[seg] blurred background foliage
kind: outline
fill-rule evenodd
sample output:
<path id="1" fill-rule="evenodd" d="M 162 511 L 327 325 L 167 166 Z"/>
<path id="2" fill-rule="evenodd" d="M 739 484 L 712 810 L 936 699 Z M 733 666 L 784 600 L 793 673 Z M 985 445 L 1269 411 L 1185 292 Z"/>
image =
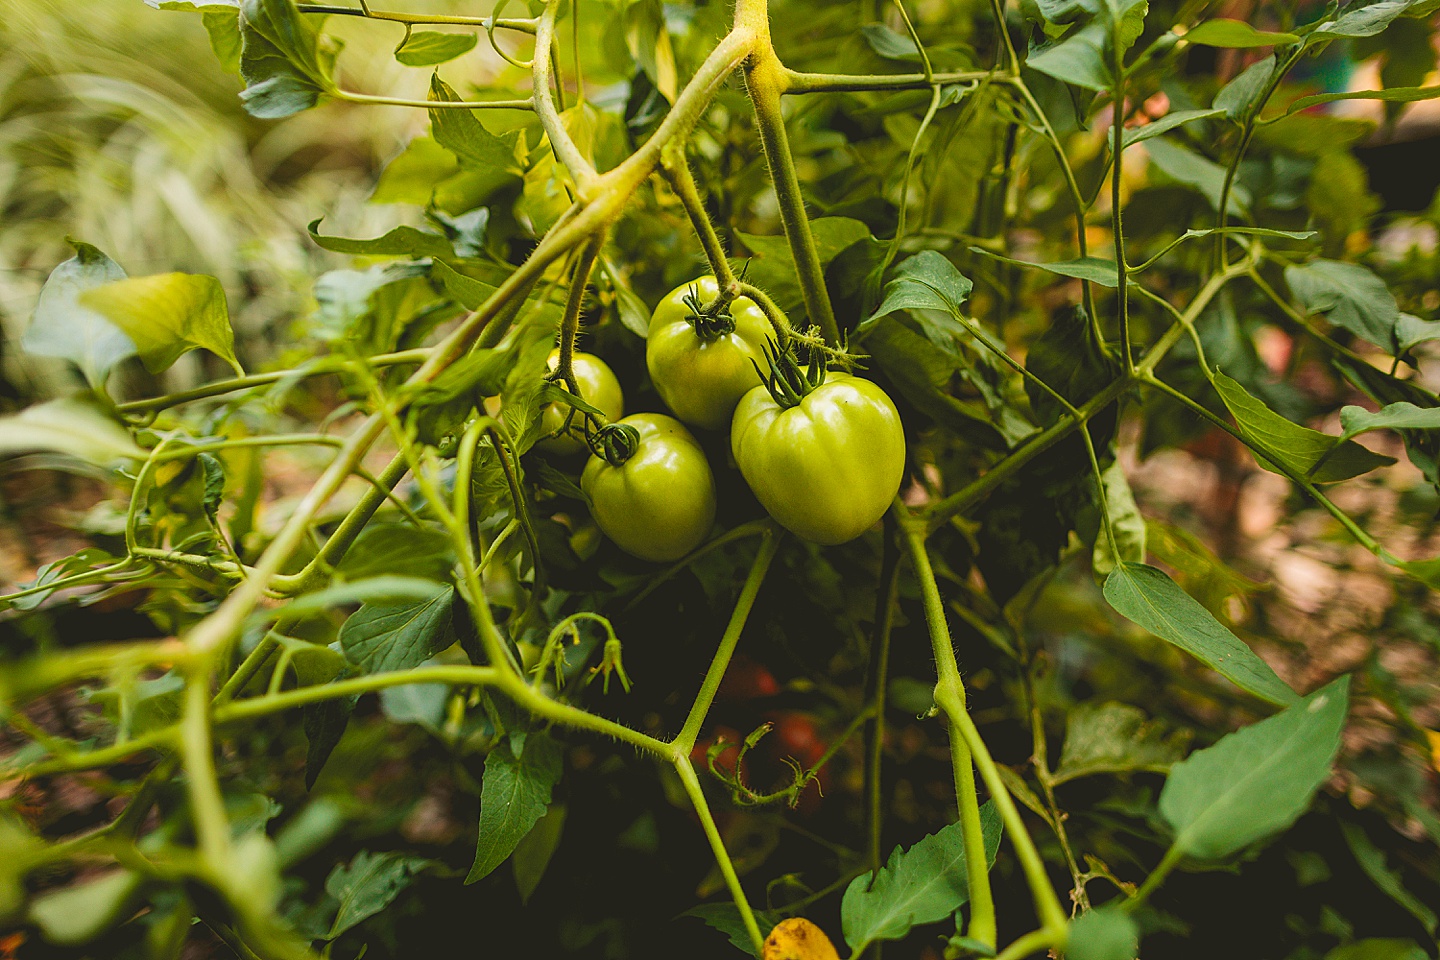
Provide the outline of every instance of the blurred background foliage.
<path id="1" fill-rule="evenodd" d="M 380 260 L 322 251 L 306 231 L 358 238 L 489 209 L 481 259 L 497 270 L 517 259 L 557 210 L 533 117 L 486 115 L 491 132 L 523 131 L 532 162 L 525 177 L 478 182 L 431 142 L 423 110 L 333 102 L 279 121 L 257 121 L 240 108 L 238 78 L 217 65 L 200 18 L 146 9 L 138 0 L 4 0 L 0 5 L 0 296 L 6 404 L 66 392 L 75 374 L 17 349 L 44 277 L 69 254 L 66 235 L 100 246 L 134 275 L 175 270 L 214 274 L 225 285 L 245 369 L 288 366 L 336 334 L 326 302 Z M 1440 869 L 1436 774 L 1440 720 L 1440 608 L 1434 593 L 1385 569 L 1280 477 L 1260 470 L 1240 446 L 1179 409 L 1157 401 L 1126 413 L 1118 444 L 1159 562 L 1303 691 L 1356 670 L 1358 695 L 1341 767 L 1310 816 L 1236 869 L 1177 874 L 1158 898 L 1145 946 L 1153 957 L 1434 957 Z M 472 852 L 481 757 L 423 694 L 364 704 L 312 791 L 303 782 L 305 739 L 295 722 L 265 721 L 228 744 L 232 816 L 268 817 L 289 877 L 284 906 L 300 930 L 336 936 L 333 956 L 403 957 L 444 942 L 467 952 L 604 958 L 732 955 L 723 937 L 682 913 L 723 890 L 674 782 L 628 753 L 573 745 L 550 824 L 505 868 L 473 887 L 459 884 Z M 1256 717 L 1253 704 L 1108 611 L 1090 574 L 1088 546 L 1032 505 L 1054 492 L 1019 488 L 995 499 L 977 525 L 937 534 L 958 616 L 1016 596 L 1033 606 L 1023 642 L 1037 653 L 1032 677 L 1018 676 L 1000 637 L 956 623 L 974 711 L 995 753 L 1029 796 L 1027 705 L 1037 704 L 1063 779 L 1055 789 L 1099 902 L 1111 877 L 1134 882 L 1165 848 L 1154 805 L 1161 770 L 1183 749 Z M 1440 129 L 1431 110 L 1370 105 L 1299 114 L 1260 133 L 1239 179 L 1263 224 L 1318 231 L 1327 257 L 1360 259 L 1387 279 L 1403 312 L 1439 321 Z M 968 252 L 973 244 L 1037 262 L 1072 256 L 1070 210 L 1058 169 L 1040 137 L 1016 137 L 981 95 L 941 110 L 920 151 L 910 242 L 946 251 L 976 284 L 972 311 L 994 324 L 1018 357 L 1077 297 L 1078 284 Z M 842 589 L 845 578 L 872 575 L 876 557 L 795 547 L 781 557 L 786 582 L 762 591 L 735 686 L 722 696 L 710 735 L 741 735 L 768 719 L 779 728 L 751 761 L 755 779 L 784 780 L 783 756 L 813 760 L 853 717 L 872 598 Z M 582 118 L 603 168 L 658 122 L 665 96 L 725 29 L 728 3 L 586 4 L 582 64 L 593 110 Z M 789 101 L 792 139 L 812 210 L 891 237 L 924 93 L 843 95 Z M 813 917 L 834 917 L 834 880 L 856 870 L 861 764 L 852 744 L 794 810 L 728 808 L 723 829 L 743 869 L 777 907 L 813 899 Z M 605 708 L 642 727 L 670 726 L 710 653 L 708 636 L 749 556 L 727 548 L 616 622 L 637 693 Z M 1363 399 L 1275 305 L 1249 289 L 1221 297 L 1200 325 L 1210 359 L 1290 418 L 1337 433 L 1339 406 Z M 913 586 L 906 582 L 892 671 L 886 845 L 912 842 L 948 820 L 953 801 L 943 732 L 924 720 L 933 670 Z M 647 186 L 616 230 L 610 283 L 593 306 L 591 344 L 631 383 L 643 377 L 643 345 L 626 328 L 624 288 L 646 303 L 700 271 L 699 249 L 673 196 Z M 691 159 L 729 241 L 754 255 L 753 274 L 788 307 L 799 291 L 775 264 L 776 209 L 742 93 L 732 84 L 701 127 Z M 61 473 L 6 471 L 3 574 L 21 584 L 42 564 L 116 532 L 99 486 Z M 913 68 L 914 57 L 883 4 L 775 2 L 776 47 L 792 67 L 862 73 Z M 1132 263 L 1147 259 L 1185 227 L 1207 224 L 1217 121 L 1172 150 L 1126 154 L 1125 194 Z M 122 639 L 168 632 L 208 610 L 206 593 L 180 578 L 137 609 L 119 599 L 5 622 L 5 640 L 19 651 L 67 637 Z M 1390 438 L 1372 440 L 1402 462 L 1336 490 L 1335 500 L 1406 556 L 1440 555 L 1435 488 Z M 1375 39 L 1336 45 L 1284 92 L 1434 82 L 1433 21 L 1405 19 Z M 978 464 L 1029 425 L 1004 420 L 1014 389 L 979 351 L 966 350 L 967 365 L 937 374 L 955 380 L 975 442 L 934 452 L 946 470 Z M 394 62 L 400 27 L 332 16 L 325 30 L 345 42 L 339 70 L 344 88 L 423 100 L 430 73 Z M 995 39 L 987 5 L 967 0 L 921 0 L 913 14 L 938 69 L 984 68 Z M 26 784 L 8 798 L 56 836 L 102 820 L 120 781 L 97 775 Z M 1178 75 L 1146 78 L 1143 117 L 1200 106 L 1247 65 L 1246 52 L 1195 47 Z M 1087 196 L 1101 189 L 1104 124 L 1083 128 L 1063 86 L 1037 82 Z M 159 925 L 134 922 L 70 953 L 22 933 L 0 941 L 8 956 L 140 956 Z M 440 72 L 462 94 L 525 86 L 525 77 L 481 44 Z M 348 398 L 321 383 L 286 395 L 263 415 L 298 427 L 321 420 Z M 268 460 L 266 495 L 275 511 L 314 474 L 318 460 L 284 452 Z M 33 721 L 82 733 L 104 727 L 92 704 L 78 696 L 39 703 Z M 1209 248 L 1199 243 L 1146 276 L 1156 292 L 1184 294 Z M 380 909 L 340 929 L 348 882 L 368 871 L 386 878 Z M 1315 17 L 1319 8 L 1236 3 L 1209 11 L 1276 28 Z M 1157 0 L 1139 47 L 1209 8 L 1192 0 Z M 195 353 L 164 375 L 163 390 L 225 374 L 218 360 Z M 908 418 L 939 417 L 923 377 L 898 387 Z M 885 957 L 938 957 L 943 944 L 928 929 L 886 949 Z M 1435 342 L 1415 347 L 1413 384 L 1440 388 Z M 138 397 L 163 387 L 132 363 L 118 373 L 117 395 Z M 1023 880 L 1002 857 L 997 900 L 1024 903 Z M 222 933 L 198 931 L 187 956 L 226 956 Z M 818 229 L 834 255 L 857 238 L 838 220 Z M 1194 358 L 1182 344 L 1164 372 L 1181 385 Z M 424 11 L 484 13 L 487 4 L 434 3 Z M 78 874 L 58 870 L 31 883 L 58 890 Z M 1092 251 L 1109 246 L 1107 220 L 1089 226 Z M 1164 317 L 1136 302 L 1139 330 Z M 902 370 L 870 342 L 884 377 Z M 577 563 L 567 590 L 592 588 Z M 988 597 L 971 569 L 979 550 Z"/>

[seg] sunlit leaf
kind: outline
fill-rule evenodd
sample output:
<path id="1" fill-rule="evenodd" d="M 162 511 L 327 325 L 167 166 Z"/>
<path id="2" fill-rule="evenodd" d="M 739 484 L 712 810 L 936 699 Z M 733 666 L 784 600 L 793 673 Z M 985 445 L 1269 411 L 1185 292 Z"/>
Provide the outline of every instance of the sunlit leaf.
<path id="1" fill-rule="evenodd" d="M 434 66 L 460 57 L 475 47 L 479 37 L 472 33 L 445 33 L 433 31 L 417 31 L 410 33 L 402 45 L 394 51 L 395 60 L 406 66 L 415 67 Z"/>
<path id="2" fill-rule="evenodd" d="M 1290 33 L 1261 31 L 1243 21 L 1225 18 L 1214 18 L 1202 22 L 1182 35 L 1183 42 L 1193 44 L 1229 48 L 1250 48 L 1283 45 L 1298 42 L 1300 37 Z"/>
<path id="3" fill-rule="evenodd" d="M 99 313 L 130 337 L 147 371 L 158 374 L 169 368 L 179 357 L 193 349 L 205 348 L 228 362 L 239 373 L 243 373 L 235 356 L 233 331 L 231 327 L 225 293 L 219 281 L 215 277 L 180 273 L 121 279 L 80 293 L 80 304 Z"/>
<path id="4" fill-rule="evenodd" d="M 76 249 L 76 256 L 63 262 L 52 271 L 40 293 L 31 321 L 22 338 L 22 346 L 32 354 L 64 358 L 75 363 L 93 388 L 102 390 L 112 367 L 136 352 L 135 345 L 122 330 L 99 313 L 81 304 L 78 299 L 83 292 L 126 277 L 125 271 L 95 246 L 71 239 L 70 243 Z"/>
<path id="5" fill-rule="evenodd" d="M 16 414 L 0 418 L 0 455 L 42 451 L 55 451 L 101 466 L 109 466 L 120 461 L 142 459 L 147 454 L 135 442 L 128 431 L 105 407 L 83 396 L 75 396 L 34 405 Z"/>

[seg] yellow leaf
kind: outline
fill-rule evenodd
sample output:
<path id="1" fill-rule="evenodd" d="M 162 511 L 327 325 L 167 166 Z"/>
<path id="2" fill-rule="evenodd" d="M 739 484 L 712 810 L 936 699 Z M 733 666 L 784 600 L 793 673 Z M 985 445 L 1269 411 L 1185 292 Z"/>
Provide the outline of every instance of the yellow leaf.
<path id="1" fill-rule="evenodd" d="M 764 944 L 762 960 L 839 960 L 837 951 L 823 931 L 813 923 L 803 918 L 791 918 L 780 923 L 772 931 Z"/>
<path id="2" fill-rule="evenodd" d="M 1427 735 L 1431 746 L 1432 766 L 1440 773 L 1440 731 L 1426 730 Z"/>

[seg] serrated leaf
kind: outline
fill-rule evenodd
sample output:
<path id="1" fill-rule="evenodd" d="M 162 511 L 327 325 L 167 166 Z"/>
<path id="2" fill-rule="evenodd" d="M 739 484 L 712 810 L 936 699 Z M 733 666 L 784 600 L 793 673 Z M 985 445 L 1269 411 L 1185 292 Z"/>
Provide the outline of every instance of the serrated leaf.
<path id="1" fill-rule="evenodd" d="M 1298 475 L 1319 483 L 1338 482 L 1396 462 L 1392 458 L 1375 453 L 1351 440 L 1340 438 L 1296 424 L 1277 414 L 1251 395 L 1234 379 L 1217 371 L 1213 384 L 1244 436 L 1262 455 L 1256 460 L 1264 469 L 1284 474 L 1272 464 L 1282 464 Z"/>
<path id="2" fill-rule="evenodd" d="M 92 387 L 102 390 L 111 368 L 136 352 L 135 345 L 125 333 L 102 314 L 81 304 L 78 299 L 83 292 L 126 277 L 126 271 L 93 245 L 70 239 L 69 243 L 76 251 L 76 256 L 59 264 L 51 273 L 40 293 L 31 321 L 22 338 L 22 347 L 32 354 L 63 358 L 76 364 Z"/>
<path id="3" fill-rule="evenodd" d="M 325 891 L 339 902 L 338 912 L 325 939 L 332 940 L 384 909 L 412 882 L 416 874 L 430 865 L 432 861 L 424 858 L 406 856 L 392 851 L 377 853 L 366 850 L 358 853 L 348 866 L 337 864 L 325 881 Z"/>
<path id="4" fill-rule="evenodd" d="M 472 33 L 446 33 L 435 31 L 416 31 L 411 33 L 394 53 L 395 60 L 406 66 L 415 67 L 434 66 L 457 58 L 467 53 L 475 47 L 478 40 L 477 35 Z"/>
<path id="5" fill-rule="evenodd" d="M 323 218 L 311 222 L 307 228 L 312 241 L 325 250 L 344 254 L 372 256 L 442 257 L 455 255 L 452 245 L 445 237 L 409 226 L 397 226 L 380 237 L 368 239 L 356 239 L 321 235 L 317 230 Z"/>
<path id="6" fill-rule="evenodd" d="M 760 957 L 756 950 L 737 908 L 732 901 L 700 904 L 679 915 L 699 918 L 714 929 L 726 935 L 734 946 L 751 956 Z M 752 910 L 762 934 L 767 933 L 781 920 L 778 914 L 757 910 Z"/>
<path id="7" fill-rule="evenodd" d="M 1148 719 L 1143 711 L 1134 705 L 1112 702 L 1081 702 L 1069 712 L 1060 763 L 1053 776 L 1056 784 L 1089 775 L 1138 771 L 1164 772 L 1183 757 L 1189 737 L 1182 731 L 1170 732 L 1159 721 Z"/>
<path id="8" fill-rule="evenodd" d="M 346 620 L 339 633 L 339 641 L 347 659 L 369 673 L 382 673 L 418 667 L 436 653 L 452 644 L 454 640 L 451 612 L 453 588 L 446 588 L 425 599 L 402 604 L 365 604 Z"/>
<path id="9" fill-rule="evenodd" d="M 874 941 L 902 939 L 914 926 L 946 919 L 969 898 L 962 826 L 957 821 L 924 838 L 905 851 L 897 846 L 879 874 L 858 876 L 847 888 L 841 903 L 842 927 L 846 941 L 857 955 Z M 984 847 L 989 865 L 993 864 L 1002 828 L 993 804 L 987 803 L 981 810 Z"/>
<path id="10" fill-rule="evenodd" d="M 17 414 L 0 417 L 0 456 L 42 450 L 60 452 L 99 466 L 109 466 L 120 461 L 144 459 L 146 452 L 136 444 L 129 432 L 104 406 L 82 395 L 45 402 L 29 407 Z"/>
<path id="11" fill-rule="evenodd" d="M 1295 702 L 1297 695 L 1266 663 L 1207 610 L 1182 590 L 1162 570 L 1143 564 L 1121 563 L 1106 579 L 1103 590 L 1106 601 L 1121 615 L 1193 656 L 1257 697 L 1281 705 Z"/>
<path id="12" fill-rule="evenodd" d="M 337 570 L 347 581 L 358 581 L 403 569 L 409 575 L 442 582 L 447 582 L 455 559 L 449 536 L 440 530 L 399 523 L 372 523 L 364 529 L 338 565 Z"/>
<path id="13" fill-rule="evenodd" d="M 1134 960 L 1138 953 L 1140 931 L 1136 921 L 1128 914 L 1117 908 L 1108 906 L 1085 912 L 1071 921 L 1065 952 L 1066 960 Z"/>
<path id="14" fill-rule="evenodd" d="M 1314 794 L 1331 773 L 1348 707 L 1349 676 L 1344 676 L 1271 717 L 1230 734 L 1173 767 L 1159 799 L 1159 812 L 1176 833 L 1174 844 L 1183 854 L 1214 861 L 1235 854 L 1250 844 L 1284 830 L 1307 809 Z"/>
<path id="15" fill-rule="evenodd" d="M 947 258 L 935 251 L 923 251 L 902 262 L 897 268 L 894 277 L 885 287 L 885 298 L 872 315 L 859 325 L 855 333 L 860 334 L 871 328 L 879 318 L 901 310 L 933 310 L 957 315 L 974 286 Z"/>
<path id="16" fill-rule="evenodd" d="M 150 373 L 159 373 L 169 368 L 179 357 L 193 349 L 205 348 L 228 362 L 239 373 L 244 375 L 234 353 L 234 337 L 224 291 L 218 279 L 210 276 L 179 273 L 164 274 L 118 280 L 84 291 L 78 299 L 82 305 L 99 313 L 124 332 L 133 343 L 144 366 Z"/>
<path id="17" fill-rule="evenodd" d="M 1202 22 L 1184 34 L 1181 39 L 1187 43 L 1215 47 L 1244 49 L 1282 45 L 1298 42 L 1300 36 L 1290 33 L 1261 31 L 1243 21 L 1226 18 L 1214 18 Z"/>
<path id="18" fill-rule="evenodd" d="M 472 110 L 452 108 L 433 109 L 429 110 L 434 140 L 457 156 L 463 165 L 486 169 L 515 170 L 515 145 L 518 138 L 518 130 L 499 137 L 490 133 L 481 123 Z M 432 77 L 429 99 L 434 101 L 460 102 L 462 98 L 436 74 Z"/>
<path id="19" fill-rule="evenodd" d="M 1395 355 L 1401 351 L 1397 333 L 1401 314 L 1394 296 L 1383 281 L 1367 268 L 1358 264 L 1329 260 L 1315 260 L 1305 264 L 1285 267 L 1285 279 L 1295 297 L 1308 312 L 1324 314 L 1331 323 L 1344 328 Z"/>
<path id="20" fill-rule="evenodd" d="M 503 739 L 487 756 L 482 784 L 480 817 L 475 860 L 465 880 L 466 884 L 474 883 L 487 875 L 508 858 L 519 842 L 545 813 L 550 802 L 552 789 L 562 773 L 562 754 L 558 745 L 542 733 L 532 733 L 525 737 L 522 751 L 518 758 L 513 751 L 510 739 Z"/>

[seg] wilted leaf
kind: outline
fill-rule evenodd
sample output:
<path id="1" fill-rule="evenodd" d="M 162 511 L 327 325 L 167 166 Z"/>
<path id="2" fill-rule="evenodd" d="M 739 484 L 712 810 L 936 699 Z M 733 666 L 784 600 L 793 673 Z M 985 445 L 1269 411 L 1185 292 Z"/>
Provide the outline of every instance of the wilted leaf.
<path id="1" fill-rule="evenodd" d="M 1053 777 L 1056 784 L 1080 777 L 1104 773 L 1121 773 L 1135 771 L 1164 772 L 1183 757 L 1189 737 L 1183 732 L 1170 732 L 1159 720 L 1149 720 L 1139 707 L 1116 702 L 1086 702 L 1075 705 L 1069 712 L 1060 763 Z"/>
<path id="2" fill-rule="evenodd" d="M 840 960 L 836 949 L 824 932 L 812 922 L 802 917 L 795 917 L 783 921 L 776 925 L 765 940 L 761 954 L 762 960 Z"/>

